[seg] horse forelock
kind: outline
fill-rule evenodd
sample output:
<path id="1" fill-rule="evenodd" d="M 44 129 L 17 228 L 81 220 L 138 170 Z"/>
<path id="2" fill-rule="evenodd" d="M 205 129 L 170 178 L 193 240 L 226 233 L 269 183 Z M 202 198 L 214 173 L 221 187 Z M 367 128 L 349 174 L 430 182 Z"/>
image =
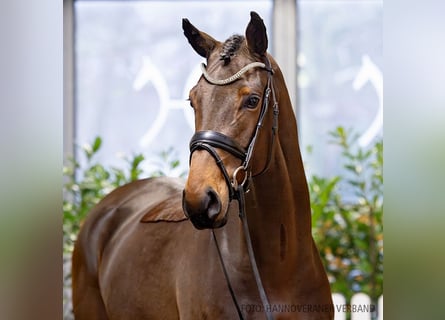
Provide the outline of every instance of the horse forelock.
<path id="1" fill-rule="evenodd" d="M 222 47 L 222 49 L 220 53 L 220 60 L 224 60 L 224 64 L 226 65 L 230 63 L 232 56 L 234 56 L 236 52 L 240 49 L 245 39 L 245 37 L 241 35 L 237 34 L 235 34 L 228 38 L 224 43 Z"/>

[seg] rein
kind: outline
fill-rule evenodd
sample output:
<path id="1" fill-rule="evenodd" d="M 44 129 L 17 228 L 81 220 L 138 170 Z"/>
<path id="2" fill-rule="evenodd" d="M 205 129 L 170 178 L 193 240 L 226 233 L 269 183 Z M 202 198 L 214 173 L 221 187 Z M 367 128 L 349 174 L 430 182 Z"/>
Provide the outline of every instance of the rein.
<path id="1" fill-rule="evenodd" d="M 262 68 L 268 72 L 267 85 L 263 97 L 263 101 L 255 130 L 247 148 L 244 148 L 231 138 L 219 132 L 213 131 L 199 131 L 194 134 L 190 142 L 190 161 L 194 151 L 199 150 L 206 150 L 215 160 L 223 175 L 229 190 L 229 198 L 231 202 L 234 199 L 238 200 L 239 210 L 239 216 L 242 222 L 245 240 L 250 262 L 260 298 L 262 302 L 265 314 L 267 320 L 274 320 L 270 310 L 270 305 L 261 278 L 255 258 L 246 215 L 245 208 L 245 193 L 248 192 L 248 185 L 252 175 L 250 165 L 251 160 L 259 132 L 263 126 L 263 122 L 268 109 L 270 96 L 272 93 L 273 103 L 273 114 L 272 137 L 269 149 L 267 162 L 264 168 L 254 176 L 259 176 L 268 170 L 271 161 L 275 137 L 278 127 L 278 116 L 279 110 L 272 82 L 273 71 L 269 60 L 266 56 L 267 65 L 261 62 L 254 62 L 247 65 L 230 77 L 222 80 L 214 79 L 207 73 L 205 63 L 201 66 L 204 78 L 210 83 L 216 85 L 226 85 L 232 83 L 241 78 L 244 73 L 253 68 Z M 230 177 L 221 158 L 214 148 L 223 149 L 242 161 L 242 165 L 235 170 L 232 177 Z M 215 243 L 224 274 L 231 296 L 237 310 L 240 319 L 244 320 L 244 318 L 232 287 L 217 240 L 214 230 L 212 229 L 213 238 Z M 239 180 L 239 172 L 245 172 L 240 182 Z"/>

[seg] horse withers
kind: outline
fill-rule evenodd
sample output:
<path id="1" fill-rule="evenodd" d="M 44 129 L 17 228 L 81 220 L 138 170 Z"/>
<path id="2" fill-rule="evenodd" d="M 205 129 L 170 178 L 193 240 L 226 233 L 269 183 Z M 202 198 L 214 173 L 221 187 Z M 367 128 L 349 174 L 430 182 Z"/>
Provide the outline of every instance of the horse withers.
<path id="1" fill-rule="evenodd" d="M 274 59 L 267 53 L 268 41 L 264 22 L 253 11 L 244 36 L 234 35 L 222 43 L 199 30 L 184 18 L 182 23 L 184 34 L 195 51 L 207 60 L 202 67 L 203 75 L 190 93 L 190 103 L 195 113 L 195 133 L 191 140 L 190 172 L 185 185 L 181 180 L 165 177 L 140 180 L 118 188 L 105 197 L 88 215 L 78 236 L 73 255 L 73 305 L 75 319 L 333 319 L 334 310 L 328 281 L 311 234 L 311 216 L 308 189 L 299 148 L 296 121 L 282 73 Z"/>

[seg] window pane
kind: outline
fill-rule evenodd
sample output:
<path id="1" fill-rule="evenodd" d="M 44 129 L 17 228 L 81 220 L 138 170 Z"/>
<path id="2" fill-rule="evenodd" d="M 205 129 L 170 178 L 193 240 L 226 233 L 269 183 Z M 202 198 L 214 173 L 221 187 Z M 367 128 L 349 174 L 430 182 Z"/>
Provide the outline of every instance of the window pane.
<path id="1" fill-rule="evenodd" d="M 188 143 L 193 133 L 193 113 L 187 101 L 189 89 L 197 82 L 200 75 L 199 64 L 203 59 L 198 56 L 188 44 L 181 27 L 183 17 L 188 18 L 195 26 L 222 41 L 235 33 L 243 34 L 249 20 L 251 9 L 257 11 L 263 18 L 269 30 L 272 6 L 271 1 L 215 1 L 210 2 L 198 1 L 75 1 L 76 25 L 76 143 L 83 144 L 92 141 L 97 134 L 104 138 L 104 143 L 98 160 L 107 165 L 122 166 L 122 161 L 117 156 L 118 152 L 129 156 L 132 153 L 143 153 L 148 159 L 171 147 L 177 150 L 182 166 L 180 172 L 188 168 Z M 147 162 L 145 170 L 150 170 L 152 166 Z"/>
<path id="2" fill-rule="evenodd" d="M 364 146 L 369 145 L 372 139 L 382 134 L 383 82 L 381 71 L 382 61 L 382 37 L 383 5 L 382 1 L 301 1 L 299 5 L 300 29 L 299 82 L 301 110 L 299 123 L 302 138 L 302 146 L 313 146 L 312 156 L 305 153 L 304 158 L 311 172 L 326 176 L 331 176 L 339 171 L 339 148 L 327 143 L 329 139 L 327 132 L 333 130 L 340 125 L 346 128 L 352 128 L 361 135 L 359 142 Z"/>

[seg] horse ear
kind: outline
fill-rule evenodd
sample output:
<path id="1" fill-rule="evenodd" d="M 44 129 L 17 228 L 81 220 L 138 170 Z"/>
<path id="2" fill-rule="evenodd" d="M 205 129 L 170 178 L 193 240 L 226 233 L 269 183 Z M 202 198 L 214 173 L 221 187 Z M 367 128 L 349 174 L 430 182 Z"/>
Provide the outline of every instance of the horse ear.
<path id="1" fill-rule="evenodd" d="M 182 21 L 182 26 L 184 34 L 195 51 L 204 58 L 209 58 L 210 54 L 215 47 L 217 43 L 217 41 L 207 34 L 199 30 L 194 26 L 190 23 L 188 19 L 184 18 Z"/>
<path id="2" fill-rule="evenodd" d="M 268 45 L 268 40 L 265 26 L 263 21 L 257 13 L 252 11 L 250 13 L 251 19 L 246 29 L 246 38 L 249 50 L 253 53 L 260 55 L 264 55 L 267 49 Z"/>

